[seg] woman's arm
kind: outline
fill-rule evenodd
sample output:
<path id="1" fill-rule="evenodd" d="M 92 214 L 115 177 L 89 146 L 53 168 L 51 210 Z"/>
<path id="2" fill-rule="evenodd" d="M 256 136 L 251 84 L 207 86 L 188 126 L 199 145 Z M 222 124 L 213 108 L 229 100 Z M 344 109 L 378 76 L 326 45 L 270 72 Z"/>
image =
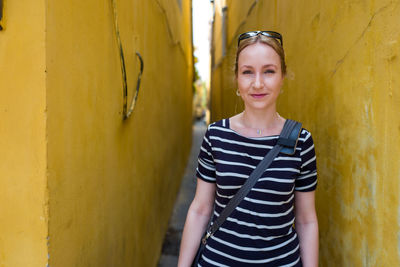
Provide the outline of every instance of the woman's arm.
<path id="1" fill-rule="evenodd" d="M 307 192 L 303 192 L 295 191 L 295 228 L 298 234 L 300 244 L 300 248 L 302 263 L 304 267 L 314 267 L 318 266 L 318 222 L 316 213 L 315 208 L 315 191 Z"/>
<path id="2" fill-rule="evenodd" d="M 191 204 L 188 211 L 181 241 L 179 257 L 178 263 L 178 267 L 190 267 L 200 244 L 200 240 L 206 228 L 212 214 L 215 196 L 216 187 L 215 183 L 208 183 L 198 178 L 196 192 L 194 199 Z"/>

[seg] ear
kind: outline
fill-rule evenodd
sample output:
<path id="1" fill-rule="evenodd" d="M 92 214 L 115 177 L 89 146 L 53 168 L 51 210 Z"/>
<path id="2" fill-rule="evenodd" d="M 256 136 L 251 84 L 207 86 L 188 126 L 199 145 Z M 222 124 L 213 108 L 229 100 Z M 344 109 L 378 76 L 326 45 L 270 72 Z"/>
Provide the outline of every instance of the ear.
<path id="1" fill-rule="evenodd" d="M 282 88 L 285 81 L 286 75 L 282 73 L 281 75 L 282 75 L 281 83 L 280 87 L 282 87 L 280 89 L 282 94 Z"/>
<path id="2" fill-rule="evenodd" d="M 287 75 L 287 73 L 283 73 L 281 69 L 282 81 L 282 82 L 286 79 Z"/>

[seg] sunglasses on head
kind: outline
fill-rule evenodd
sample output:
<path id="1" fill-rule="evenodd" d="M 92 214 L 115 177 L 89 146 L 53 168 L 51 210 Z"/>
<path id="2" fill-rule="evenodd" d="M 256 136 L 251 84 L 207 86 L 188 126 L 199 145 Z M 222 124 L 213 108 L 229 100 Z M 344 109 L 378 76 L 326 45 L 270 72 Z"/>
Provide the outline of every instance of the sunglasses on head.
<path id="1" fill-rule="evenodd" d="M 248 31 L 250 32 L 246 32 L 239 35 L 238 40 L 238 46 L 241 40 L 242 42 L 242 40 L 257 36 L 260 34 L 265 36 L 273 38 L 280 41 L 281 46 L 283 47 L 282 35 L 280 33 L 273 31 Z"/>

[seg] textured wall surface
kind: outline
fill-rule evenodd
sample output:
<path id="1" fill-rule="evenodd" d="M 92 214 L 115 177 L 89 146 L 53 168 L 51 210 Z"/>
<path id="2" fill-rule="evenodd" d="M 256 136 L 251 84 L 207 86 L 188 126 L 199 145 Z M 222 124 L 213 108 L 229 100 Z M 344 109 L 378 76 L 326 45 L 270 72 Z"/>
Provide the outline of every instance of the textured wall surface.
<path id="1" fill-rule="evenodd" d="M 115 34 L 112 1 L 80 1 L 48 0 L 32 4 L 25 1 L 5 1 L 6 30 L 0 32 L 0 150 L 0 266 L 72 266 L 156 266 L 169 217 L 183 173 L 191 143 L 193 60 L 191 34 L 191 2 L 187 0 L 178 1 L 156 0 L 116 0 L 118 24 L 124 51 L 129 95 L 128 103 L 134 93 L 140 65 L 135 53 L 139 51 L 144 61 L 144 71 L 139 95 L 134 112 L 129 119 L 123 121 L 123 91 L 119 49 Z"/>
<path id="2" fill-rule="evenodd" d="M 260 29 L 276 30 L 282 33 L 288 68 L 288 73 L 277 110 L 284 116 L 302 121 L 313 134 L 316 147 L 319 175 L 319 186 L 317 190 L 317 209 L 320 226 L 320 266 L 400 266 L 400 183 L 400 75 L 399 53 L 400 49 L 400 1 L 379 0 L 351 1 L 324 1 L 314 0 L 306 2 L 289 0 L 271 1 L 227 1 L 227 55 L 215 63 L 212 75 L 212 119 L 217 120 L 241 111 L 242 103 L 235 95 L 236 88 L 233 71 L 237 35 L 242 32 Z M 220 42 L 214 42 L 212 46 L 221 46 Z M 213 34 L 220 35 L 220 31 Z"/>
<path id="3" fill-rule="evenodd" d="M 134 1 L 130 0 L 116 1 L 119 28 L 125 56 L 130 99 L 135 89 L 139 65 L 135 52 L 140 52 L 144 61 L 144 71 L 140 92 L 134 113 L 128 120 L 122 122 L 122 86 L 119 53 L 114 31 L 111 1 L 64 1 L 48 1 L 47 40 L 47 64 L 48 68 L 47 85 L 48 116 L 49 198 L 50 266 L 156 266 L 170 214 L 185 166 L 191 140 L 192 55 L 190 13 L 190 1 L 183 1 L 181 10 L 177 1 Z"/>
<path id="4" fill-rule="evenodd" d="M 5 1 L 4 16 L 7 20 L 4 31 L 0 31 L 0 263 L 0 267 L 17 266 L 46 266 L 47 259 L 46 236 L 47 238 L 46 175 L 46 96 L 44 88 L 45 84 L 45 35 L 44 31 L 45 21 L 44 2 L 36 3 L 29 1 Z"/>

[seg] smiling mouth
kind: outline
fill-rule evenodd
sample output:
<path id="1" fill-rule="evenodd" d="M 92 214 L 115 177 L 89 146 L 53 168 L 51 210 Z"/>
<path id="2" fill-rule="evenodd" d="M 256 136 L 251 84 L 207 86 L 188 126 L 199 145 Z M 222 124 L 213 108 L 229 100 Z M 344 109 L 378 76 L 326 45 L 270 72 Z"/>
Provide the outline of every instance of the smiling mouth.
<path id="1" fill-rule="evenodd" d="M 268 94 L 251 94 L 252 97 L 257 98 L 261 98 L 267 95 Z"/>

